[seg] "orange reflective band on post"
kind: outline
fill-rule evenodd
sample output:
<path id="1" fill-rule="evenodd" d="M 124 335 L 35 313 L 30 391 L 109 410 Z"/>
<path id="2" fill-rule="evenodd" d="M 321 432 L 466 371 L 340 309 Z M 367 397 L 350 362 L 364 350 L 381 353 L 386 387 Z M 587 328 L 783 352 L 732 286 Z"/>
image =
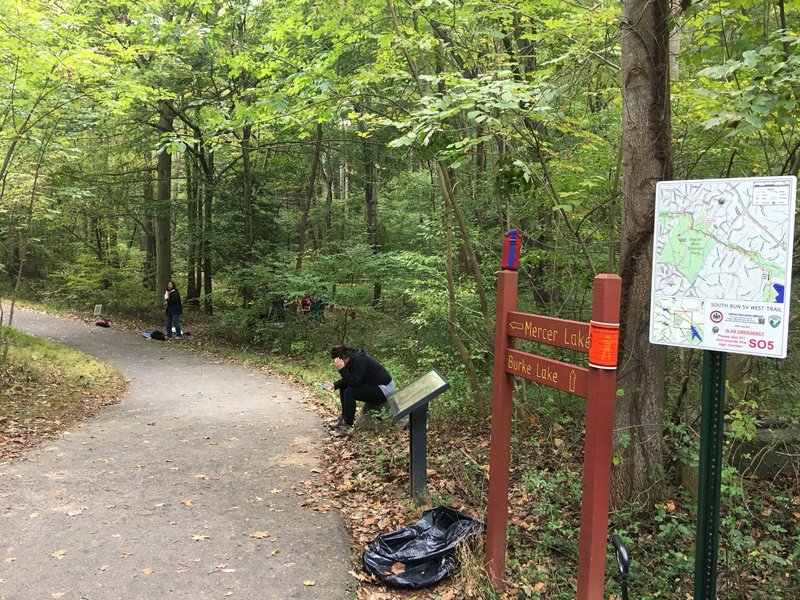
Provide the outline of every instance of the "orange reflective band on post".
<path id="1" fill-rule="evenodd" d="M 605 323 L 590 321 L 589 326 L 589 344 L 588 361 L 590 366 L 603 369 L 617 369 L 617 360 L 619 340 L 619 334 L 620 324 Z"/>

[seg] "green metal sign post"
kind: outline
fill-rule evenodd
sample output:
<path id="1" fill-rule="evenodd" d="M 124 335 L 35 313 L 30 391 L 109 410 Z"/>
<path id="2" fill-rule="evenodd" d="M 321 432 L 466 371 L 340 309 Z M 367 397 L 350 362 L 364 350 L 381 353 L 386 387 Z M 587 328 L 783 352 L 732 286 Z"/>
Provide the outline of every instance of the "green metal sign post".
<path id="1" fill-rule="evenodd" d="M 783 359 L 787 356 L 792 302 L 792 285 L 797 178 L 793 175 L 692 180 L 660 181 L 656 184 L 649 339 L 650 343 L 689 348 L 704 351 L 701 399 L 701 422 L 694 600 L 716 600 L 724 410 L 727 353 Z"/>
<path id="2" fill-rule="evenodd" d="M 725 386 L 727 353 L 707 350 L 704 355 L 701 402 L 702 409 L 701 423 L 697 528 L 695 563 L 695 583 L 694 596 L 695 600 L 716 600 L 717 561 L 720 512 L 720 495 L 722 463 Z"/>

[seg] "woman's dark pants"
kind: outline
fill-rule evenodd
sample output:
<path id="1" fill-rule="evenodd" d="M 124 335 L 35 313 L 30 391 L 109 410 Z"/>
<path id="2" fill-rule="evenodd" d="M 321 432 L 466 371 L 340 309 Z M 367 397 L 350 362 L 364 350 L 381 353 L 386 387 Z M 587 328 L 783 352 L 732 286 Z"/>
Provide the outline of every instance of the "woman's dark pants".
<path id="1" fill-rule="evenodd" d="M 368 403 L 381 403 L 386 401 L 386 398 L 378 385 L 362 385 L 357 387 L 347 387 L 339 389 L 342 408 L 342 418 L 347 425 L 353 425 L 356 411 L 356 401 Z"/>

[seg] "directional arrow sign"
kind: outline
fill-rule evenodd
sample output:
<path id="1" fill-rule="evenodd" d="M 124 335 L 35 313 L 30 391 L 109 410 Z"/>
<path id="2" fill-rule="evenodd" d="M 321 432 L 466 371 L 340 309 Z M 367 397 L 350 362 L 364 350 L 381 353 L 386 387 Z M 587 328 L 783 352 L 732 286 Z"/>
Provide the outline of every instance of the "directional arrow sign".
<path id="1" fill-rule="evenodd" d="M 588 368 L 581 367 L 515 350 L 509 349 L 506 356 L 506 372 L 582 397 L 587 397 Z"/>
<path id="2" fill-rule="evenodd" d="M 550 345 L 574 350 L 588 354 L 589 344 L 589 324 L 587 323 L 519 312 L 509 311 L 508 316 L 507 335 L 512 337 L 525 339 Z"/>

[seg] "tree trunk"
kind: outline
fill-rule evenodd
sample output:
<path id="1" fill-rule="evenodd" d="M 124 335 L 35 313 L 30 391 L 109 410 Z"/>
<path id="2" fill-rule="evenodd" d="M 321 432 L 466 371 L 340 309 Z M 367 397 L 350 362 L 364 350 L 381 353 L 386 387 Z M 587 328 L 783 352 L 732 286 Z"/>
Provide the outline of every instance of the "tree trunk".
<path id="1" fill-rule="evenodd" d="M 154 290 L 158 289 L 156 285 L 156 245 L 154 232 L 155 222 L 155 195 L 153 178 L 151 169 L 147 168 L 144 175 L 143 184 L 143 194 L 144 212 L 142 232 L 145 255 L 143 268 L 144 274 L 144 284 L 148 290 Z M 145 153 L 144 160 L 146 165 L 152 165 L 152 155 L 149 151 Z"/>
<path id="2" fill-rule="evenodd" d="M 55 131 L 55 126 L 47 135 L 46 139 L 42 141 L 37 158 L 30 191 L 29 202 L 25 216 L 25 223 L 24 230 L 20 229 L 16 232 L 18 239 L 16 246 L 19 250 L 19 258 L 18 267 L 14 277 L 14 284 L 10 302 L 10 309 L 7 326 L 2 332 L 2 358 L 0 358 L 0 366 L 4 372 L 8 365 L 9 338 L 10 330 L 12 326 L 15 306 L 22 280 L 24 266 L 32 236 L 34 213 L 38 191 L 38 184 L 47 149 Z"/>
<path id="3" fill-rule="evenodd" d="M 367 234 L 367 242 L 375 255 L 380 251 L 380 245 L 378 225 L 378 198 L 376 182 L 376 149 L 371 140 L 362 139 L 363 181 L 365 204 L 365 222 Z M 379 304 L 382 289 L 380 281 L 374 281 L 373 286 L 373 297 L 372 302 L 375 307 Z"/>
<path id="4" fill-rule="evenodd" d="M 621 264 L 622 290 L 619 386 L 623 393 L 618 402 L 615 418 L 618 451 L 623 459 L 611 478 L 613 498 L 617 505 L 633 497 L 660 497 L 663 484 L 664 446 L 663 441 L 665 386 L 666 347 L 648 343 L 655 195 L 656 182 L 671 179 L 669 87 L 669 0 L 624 0 L 622 21 L 623 161 L 623 186 L 624 212 L 621 230 Z"/>
<path id="5" fill-rule="evenodd" d="M 117 269 L 121 266 L 121 260 L 118 248 L 119 240 L 119 222 L 116 216 L 111 215 L 107 217 L 108 237 L 108 244 L 107 248 L 108 260 L 109 265 Z"/>
<path id="6" fill-rule="evenodd" d="M 203 168 L 204 172 L 203 230 L 202 235 L 202 246 L 204 307 L 205 313 L 209 315 L 213 315 L 212 286 L 212 251 L 213 225 L 212 216 L 214 192 L 214 157 L 213 152 L 209 150 L 206 155 Z"/>
<path id="7" fill-rule="evenodd" d="M 157 156 L 157 192 L 155 208 L 156 274 L 156 284 L 154 292 L 154 306 L 161 307 L 163 299 L 163 292 L 171 276 L 171 179 L 172 157 L 166 150 L 162 149 Z M 174 115 L 166 102 L 160 103 L 159 123 L 158 128 L 161 133 L 172 131 Z"/>
<path id="8" fill-rule="evenodd" d="M 476 404 L 480 396 L 480 391 L 476 369 L 469 352 L 458 332 L 457 325 L 455 286 L 453 270 L 453 239 L 452 212 L 450 203 L 445 199 L 444 204 L 446 251 L 445 263 L 448 297 L 448 314 L 447 327 L 450 338 L 456 348 L 464 366 L 473 398 Z"/>
<path id="9" fill-rule="evenodd" d="M 202 293 L 203 285 L 204 217 L 204 204 L 201 196 L 204 187 L 202 183 L 199 159 L 194 164 L 195 195 L 196 203 L 194 207 L 195 221 L 194 246 L 195 250 L 194 265 L 195 276 L 194 283 L 194 288 L 197 300 L 195 305 L 199 306 Z M 198 151 L 195 157 L 199 156 L 199 144 L 197 144 Z"/>
<path id="10" fill-rule="evenodd" d="M 187 283 L 185 297 L 186 302 L 196 305 L 200 294 L 198 258 L 200 254 L 199 247 L 199 233 L 198 229 L 200 203 L 199 198 L 199 182 L 196 161 L 193 155 L 189 155 L 185 163 L 187 199 Z"/>
<path id="11" fill-rule="evenodd" d="M 328 155 L 323 162 L 327 165 L 327 169 L 323 167 L 323 176 L 325 183 L 325 197 L 322 240 L 328 240 L 332 229 L 332 215 L 333 193 L 334 178 L 332 161 Z"/>
<path id="12" fill-rule="evenodd" d="M 481 313 L 483 318 L 487 343 L 491 344 L 493 328 L 492 317 L 489 312 L 487 297 L 478 258 L 473 246 L 467 225 L 455 195 L 455 189 L 450 171 L 442 161 L 437 160 L 436 163 L 440 186 L 445 202 L 448 203 L 457 222 L 464 246 L 464 250 L 470 263 L 475 281 Z"/>
<path id="13" fill-rule="evenodd" d="M 308 217 L 314 194 L 316 183 L 316 179 L 321 153 L 322 131 L 322 124 L 318 122 L 316 130 L 316 139 L 309 180 L 309 184 L 303 202 L 301 218 L 298 234 L 298 248 L 295 268 L 299 272 L 302 268 L 303 257 L 305 252 L 306 232 L 308 225 Z"/>
<path id="14" fill-rule="evenodd" d="M 363 185 L 365 204 L 365 222 L 367 234 L 367 242 L 372 248 L 374 252 L 377 252 L 379 243 L 377 209 L 377 197 L 375 185 L 375 177 L 376 173 L 375 162 L 376 162 L 374 150 L 371 143 L 367 140 L 362 140 L 363 170 Z"/>
<path id="15" fill-rule="evenodd" d="M 105 243 L 101 219 L 97 214 L 89 216 L 89 226 L 93 235 L 94 249 L 95 256 L 99 264 L 103 264 L 106 260 L 105 249 Z"/>
<path id="16" fill-rule="evenodd" d="M 436 164 L 438 177 L 441 191 L 455 218 L 459 228 L 466 253 L 472 268 L 484 324 L 487 344 L 491 344 L 493 337 L 493 327 L 492 316 L 489 312 L 488 304 L 479 261 L 470 237 L 463 214 L 456 199 L 454 185 L 450 171 L 443 161 L 437 159 Z M 415 81 L 417 90 L 420 96 L 426 95 L 427 84 L 422 77 L 417 63 L 406 47 L 400 47 Z M 387 7 L 392 17 L 395 33 L 400 38 L 404 37 L 393 0 L 387 0 Z"/>
<path id="17" fill-rule="evenodd" d="M 243 194 L 244 235 L 243 266 L 249 266 L 253 264 L 254 228 L 253 206 L 252 197 L 252 171 L 250 161 L 250 140 L 253 127 L 249 124 L 243 125 L 241 142 L 242 160 Z M 248 285 L 242 290 L 244 307 L 248 306 L 253 296 L 252 286 Z"/>

